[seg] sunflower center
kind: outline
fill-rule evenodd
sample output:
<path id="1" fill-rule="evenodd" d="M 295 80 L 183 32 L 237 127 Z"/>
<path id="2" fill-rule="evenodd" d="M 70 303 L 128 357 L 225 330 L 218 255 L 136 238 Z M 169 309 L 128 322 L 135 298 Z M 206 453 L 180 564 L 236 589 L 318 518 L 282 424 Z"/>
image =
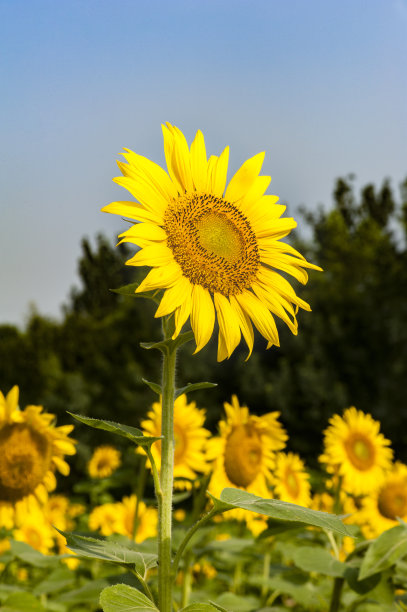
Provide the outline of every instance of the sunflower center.
<path id="1" fill-rule="evenodd" d="M 260 436 L 253 425 L 246 424 L 236 426 L 228 437 L 225 448 L 224 466 L 226 474 L 230 481 L 238 487 L 246 487 L 250 485 L 259 473 L 262 461 L 262 445 Z"/>
<path id="2" fill-rule="evenodd" d="M 289 493 L 293 498 L 297 497 L 299 493 L 299 485 L 298 480 L 295 474 L 292 470 L 288 469 L 286 473 L 286 486 Z"/>
<path id="3" fill-rule="evenodd" d="M 375 463 L 375 450 L 371 441 L 366 436 L 356 433 L 349 436 L 349 438 L 344 443 L 347 454 L 350 461 L 358 470 L 364 471 L 369 469 Z"/>
<path id="4" fill-rule="evenodd" d="M 407 490 L 406 483 L 402 483 L 400 482 L 384 486 L 379 495 L 378 504 L 379 512 L 385 517 L 392 520 L 396 520 L 398 517 L 402 518 L 407 515 Z"/>
<path id="5" fill-rule="evenodd" d="M 41 483 L 51 466 L 52 450 L 51 444 L 47 437 L 24 424 L 7 425 L 0 430 L 0 500 L 14 502 L 34 492 L 35 488 Z"/>
<path id="6" fill-rule="evenodd" d="M 219 292 L 226 296 L 238 293 L 251 286 L 260 264 L 259 250 L 256 237 L 247 219 L 237 207 L 223 199 L 209 194 L 192 193 L 181 196 L 169 205 L 164 216 L 164 228 L 167 234 L 167 243 L 182 271 L 192 284 L 198 284 L 213 292 Z"/>

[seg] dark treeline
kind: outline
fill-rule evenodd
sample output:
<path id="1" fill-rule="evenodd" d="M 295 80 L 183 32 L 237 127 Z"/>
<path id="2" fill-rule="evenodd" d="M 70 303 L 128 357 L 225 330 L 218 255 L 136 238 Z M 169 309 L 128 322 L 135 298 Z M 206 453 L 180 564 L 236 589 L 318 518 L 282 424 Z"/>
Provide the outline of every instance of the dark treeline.
<path id="1" fill-rule="evenodd" d="M 216 363 L 216 337 L 198 355 L 191 357 L 192 345 L 184 348 L 179 360 L 178 379 L 180 384 L 207 380 L 219 383 L 217 388 L 196 393 L 190 399 L 207 408 L 209 426 L 214 430 L 222 412 L 222 404 L 234 393 L 257 414 L 279 409 L 290 436 L 289 448 L 300 453 L 313 466 L 321 447 L 322 432 L 332 414 L 353 405 L 381 420 L 383 433 L 391 439 L 399 459 L 407 462 L 407 407 L 406 394 L 407 372 L 407 179 L 401 187 L 401 197 L 394 193 L 386 180 L 379 190 L 369 184 L 356 197 L 351 177 L 336 181 L 332 208 L 311 213 L 303 210 L 304 220 L 312 230 L 312 238 L 306 241 L 294 237 L 293 242 L 310 260 L 324 267 L 324 273 L 311 272 L 309 284 L 304 288 L 293 282 L 300 295 L 312 305 L 313 313 L 299 312 L 299 335 L 295 337 L 279 323 L 281 347 L 265 351 L 265 341 L 258 335 L 253 356 L 245 363 L 247 352 L 243 343 L 227 362 Z M 84 238 L 79 268 L 82 288 L 72 290 L 61 322 L 54 322 L 33 311 L 23 332 L 12 325 L 0 325 L 0 388 L 4 393 L 16 383 L 20 388 L 20 405 L 41 404 L 58 415 L 59 424 L 71 422 L 68 411 L 121 422 L 137 426 L 156 397 L 141 379 L 158 380 L 160 375 L 160 355 L 141 349 L 138 343 L 160 338 L 160 321 L 154 318 L 155 303 L 142 298 L 126 298 L 108 290 L 137 280 L 137 270 L 122 265 L 132 252 L 124 246 L 117 248 L 102 236 L 97 236 L 95 248 Z M 102 433 L 84 427 L 76 430 L 79 438 L 93 446 L 107 440 Z M 89 451 L 85 443 L 78 452 L 84 462 Z"/>

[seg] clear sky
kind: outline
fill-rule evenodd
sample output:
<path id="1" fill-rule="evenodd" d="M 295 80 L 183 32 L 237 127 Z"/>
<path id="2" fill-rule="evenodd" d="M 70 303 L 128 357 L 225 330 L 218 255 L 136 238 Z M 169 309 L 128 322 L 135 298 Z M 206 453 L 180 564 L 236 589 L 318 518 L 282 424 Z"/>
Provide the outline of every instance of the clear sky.
<path id="1" fill-rule="evenodd" d="M 387 175 L 395 188 L 407 174 L 407 0 L 120 0 L 0 0 L 0 322 L 22 323 L 32 301 L 42 314 L 56 316 L 72 285 L 78 282 L 76 270 L 81 238 L 103 231 L 112 239 L 123 226 L 119 219 L 99 212 L 101 207 L 115 199 L 127 199 L 127 192 L 110 182 L 118 172 L 115 162 L 123 146 L 163 163 L 161 122 L 170 121 L 182 129 L 190 142 L 198 128 L 204 132 L 208 153 L 219 153 L 227 143 L 231 148 L 229 177 L 248 156 L 266 150 L 265 173 L 273 176 L 271 193 L 278 193 L 293 215 L 298 205 L 330 204 L 334 178 L 354 172 L 360 185 L 369 181 L 379 184 Z"/>

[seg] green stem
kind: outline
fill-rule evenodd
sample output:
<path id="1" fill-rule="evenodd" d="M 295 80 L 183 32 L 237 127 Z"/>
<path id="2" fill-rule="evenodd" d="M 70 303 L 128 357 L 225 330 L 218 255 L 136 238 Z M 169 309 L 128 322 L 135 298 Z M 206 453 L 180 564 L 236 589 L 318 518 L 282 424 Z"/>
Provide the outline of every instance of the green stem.
<path id="1" fill-rule="evenodd" d="M 340 608 L 340 602 L 341 594 L 344 583 L 344 578 L 336 577 L 334 583 L 329 611 L 330 612 L 338 612 Z"/>
<path id="2" fill-rule="evenodd" d="M 191 592 L 192 576 L 191 551 L 188 551 L 185 556 L 184 563 L 184 577 L 182 586 L 181 603 L 181 607 L 182 609 L 187 606 Z"/>
<path id="3" fill-rule="evenodd" d="M 132 572 L 136 577 L 141 584 L 145 593 L 150 600 L 155 604 L 155 601 L 152 593 L 146 581 L 135 569 L 131 569 Z"/>
<path id="4" fill-rule="evenodd" d="M 136 499 L 136 504 L 134 516 L 133 523 L 132 539 L 134 540 L 136 535 L 139 522 L 139 512 L 140 502 L 143 496 L 146 480 L 146 474 L 147 474 L 145 465 L 146 461 L 144 455 L 138 455 L 139 459 L 140 467 L 139 475 L 137 481 L 137 486 L 135 491 Z"/>
<path id="5" fill-rule="evenodd" d="M 263 579 L 264 581 L 261 590 L 261 596 L 263 601 L 265 601 L 269 590 L 267 583 L 268 577 L 269 579 L 270 567 L 271 556 L 270 552 L 266 552 L 264 555 L 263 560 Z"/>
<path id="6" fill-rule="evenodd" d="M 164 353 L 162 373 L 162 418 L 161 431 L 163 438 L 161 442 L 161 459 L 160 482 L 162 496 L 158 498 L 159 528 L 159 566 L 158 570 L 159 592 L 159 608 L 161 612 L 172 612 L 172 589 L 173 585 L 171 552 L 172 522 L 173 475 L 174 463 L 174 431 L 173 422 L 175 382 L 176 349 L 168 342 L 167 349 Z M 174 321 L 163 319 L 163 330 L 165 340 L 169 340 L 171 336 L 170 328 Z"/>

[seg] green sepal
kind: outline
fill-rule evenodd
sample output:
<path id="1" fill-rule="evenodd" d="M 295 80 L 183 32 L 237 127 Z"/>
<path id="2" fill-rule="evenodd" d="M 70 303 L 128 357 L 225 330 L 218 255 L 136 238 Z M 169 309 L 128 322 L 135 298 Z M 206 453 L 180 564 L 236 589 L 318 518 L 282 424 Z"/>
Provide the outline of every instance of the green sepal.
<path id="1" fill-rule="evenodd" d="M 155 349 L 159 350 L 163 353 L 169 354 L 184 344 L 194 339 L 194 335 L 192 331 L 190 331 L 178 335 L 176 339 L 168 339 L 156 342 L 139 343 L 141 347 L 147 350 Z"/>
<path id="2" fill-rule="evenodd" d="M 396 563 L 400 559 L 406 555 L 407 551 L 407 528 L 402 524 L 394 527 L 384 532 L 375 540 L 370 544 L 361 564 L 358 579 L 362 580 L 377 573 L 384 571 Z"/>
<path id="3" fill-rule="evenodd" d="M 133 587 L 123 584 L 118 584 L 116 585 L 107 587 L 102 592 L 100 596 L 100 604 L 104 612 L 128 612 L 132 611 L 137 612 L 158 612 L 158 609 L 153 602 L 142 593 Z"/>
<path id="4" fill-rule="evenodd" d="M 107 431 L 128 439 L 138 445 L 148 447 L 156 441 L 162 439 L 162 437 L 144 436 L 142 431 L 133 427 L 109 421 L 87 417 L 68 412 L 75 419 L 91 427 Z"/>
<path id="5" fill-rule="evenodd" d="M 142 382 L 146 384 L 150 389 L 158 395 L 161 396 L 162 394 L 162 388 L 160 384 L 149 381 L 143 378 L 142 377 Z"/>
<path id="6" fill-rule="evenodd" d="M 152 300 L 156 303 L 159 303 L 159 290 L 146 292 L 137 292 L 136 294 L 136 290 L 139 286 L 141 284 L 136 282 L 134 283 L 128 284 L 116 289 L 110 289 L 110 291 L 121 295 L 139 298 L 147 298 Z"/>
<path id="7" fill-rule="evenodd" d="M 157 565 L 157 555 L 150 553 L 141 553 L 132 545 L 130 541 L 128 547 L 114 541 L 97 538 L 87 537 L 74 533 L 70 533 L 57 529 L 57 531 L 65 537 L 67 542 L 67 547 L 78 555 L 83 557 L 102 560 L 117 564 L 124 566 L 132 565 L 141 576 L 145 576 L 146 572 Z"/>
<path id="8" fill-rule="evenodd" d="M 185 393 L 186 394 L 190 393 L 197 390 L 211 388 L 215 387 L 218 385 L 216 383 L 206 382 L 201 382 L 199 383 L 188 383 L 186 386 L 176 389 L 175 394 L 175 399 Z"/>
<path id="9" fill-rule="evenodd" d="M 290 523 L 294 523 L 305 526 L 313 526 L 332 531 L 345 535 L 351 535 L 338 516 L 324 512 L 313 510 L 290 503 L 274 499 L 265 499 L 240 489 L 226 488 L 221 492 L 219 500 L 209 494 L 214 503 L 214 510 L 218 513 L 233 509 L 240 508 L 253 512 L 264 515 L 276 521 Z"/>

